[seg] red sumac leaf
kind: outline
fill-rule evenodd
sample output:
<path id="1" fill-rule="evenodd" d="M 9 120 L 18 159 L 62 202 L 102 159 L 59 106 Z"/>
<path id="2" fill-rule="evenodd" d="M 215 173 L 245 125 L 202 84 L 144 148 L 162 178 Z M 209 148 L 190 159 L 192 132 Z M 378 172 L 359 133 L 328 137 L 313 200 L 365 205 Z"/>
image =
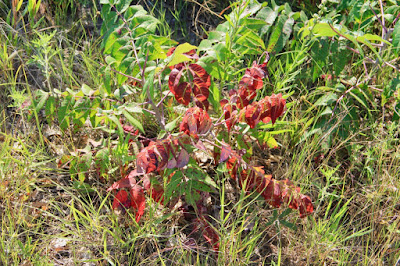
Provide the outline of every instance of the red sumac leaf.
<path id="1" fill-rule="evenodd" d="M 113 202 L 112 207 L 114 210 L 119 209 L 125 210 L 131 207 L 131 200 L 129 194 L 124 190 L 120 190 L 116 195 Z"/>
<path id="2" fill-rule="evenodd" d="M 263 79 L 267 73 L 266 68 L 266 64 L 259 65 L 255 62 L 253 62 L 253 66 L 245 71 L 245 73 L 239 83 L 239 88 L 237 102 L 238 107 L 242 109 L 249 104 L 251 100 L 255 98 L 257 94 L 256 90 L 263 88 Z"/>
<path id="3" fill-rule="evenodd" d="M 257 102 L 253 103 L 253 104 L 246 106 L 245 111 L 245 119 L 246 123 L 251 127 L 249 128 L 254 128 L 256 124 L 258 124 L 261 112 Z"/>
<path id="4" fill-rule="evenodd" d="M 173 47 L 169 48 L 169 49 L 166 54 L 167 56 L 167 57 L 171 55 L 172 55 L 176 48 L 177 47 Z"/>
<path id="5" fill-rule="evenodd" d="M 177 168 L 181 168 L 187 165 L 189 161 L 190 158 L 188 152 L 184 149 L 182 148 L 179 154 L 177 159 L 176 160 L 177 164 L 176 165 Z"/>
<path id="6" fill-rule="evenodd" d="M 124 178 L 116 182 L 110 187 L 106 190 L 109 191 L 122 188 L 129 188 L 134 186 L 135 184 L 136 186 L 136 181 L 134 177 L 139 175 L 136 170 L 132 170 L 134 171 L 131 171 L 129 175 L 128 175 Z"/>
<path id="7" fill-rule="evenodd" d="M 170 169 L 176 168 L 177 164 L 177 161 L 173 158 L 169 159 L 169 160 L 167 164 L 167 168 Z"/>
<path id="8" fill-rule="evenodd" d="M 185 114 L 180 125 L 180 130 L 188 135 L 192 136 L 196 138 L 197 138 L 197 134 L 204 134 L 210 130 L 212 123 L 210 118 L 208 114 L 205 110 L 198 107 L 192 107 L 187 110 Z"/>
<path id="9" fill-rule="evenodd" d="M 137 222 L 139 222 L 144 213 L 145 205 L 145 196 L 142 187 L 138 185 L 136 185 L 130 189 L 131 201 L 131 206 L 135 209 L 137 210 L 136 215 L 135 217 Z"/>
<path id="10" fill-rule="evenodd" d="M 298 208 L 299 208 L 300 217 L 303 218 L 312 213 L 314 209 L 313 206 L 312 202 L 310 197 L 306 195 L 300 195 L 299 204 Z"/>
<path id="11" fill-rule="evenodd" d="M 154 150 L 154 145 L 150 144 L 150 145 L 143 149 L 137 156 L 136 162 L 137 166 L 137 172 L 139 173 L 143 173 L 147 174 L 157 170 L 157 166 L 158 162 Z"/>
<path id="12" fill-rule="evenodd" d="M 262 113 L 260 117 L 260 118 L 264 123 L 268 123 L 270 120 L 274 124 L 277 118 L 283 114 L 286 104 L 286 100 L 282 98 L 282 94 L 280 93 L 278 94 L 274 94 L 270 96 L 266 96 L 263 100 L 260 101 L 260 105 L 262 108 Z"/>
<path id="13" fill-rule="evenodd" d="M 170 149 L 169 145 L 169 140 L 165 140 L 167 141 L 162 141 L 152 142 L 145 148 L 138 153 L 136 161 L 137 167 L 137 173 L 143 173 L 147 174 L 155 171 L 159 171 L 164 169 L 167 165 L 169 156 Z"/>
<path id="14" fill-rule="evenodd" d="M 177 101 L 182 104 L 187 105 L 189 104 L 192 92 L 193 92 L 194 96 L 198 102 L 196 103 L 200 108 L 208 109 L 208 105 L 209 89 L 211 83 L 209 74 L 198 64 L 191 64 L 187 67 L 182 64 L 177 64 L 170 74 L 168 83 L 170 91 L 173 93 Z M 191 82 L 184 82 L 180 83 L 181 78 L 184 70 L 188 70 L 191 75 L 188 79 Z"/>
<path id="15" fill-rule="evenodd" d="M 234 179 L 236 179 L 237 175 L 238 167 L 239 167 L 238 160 L 234 157 L 230 157 L 226 164 L 229 171 L 230 176 Z"/>
<path id="16" fill-rule="evenodd" d="M 221 163 L 227 160 L 232 153 L 232 150 L 230 146 L 226 144 L 223 144 L 221 150 L 221 154 L 220 156 L 219 163 Z"/>
<path id="17" fill-rule="evenodd" d="M 191 95 L 191 90 L 192 92 L 191 85 L 187 82 L 182 82 L 184 83 L 180 83 L 174 90 L 171 90 L 175 97 L 178 102 L 179 103 L 183 104 L 186 106 L 189 104 Z"/>
<path id="18" fill-rule="evenodd" d="M 232 105 L 227 99 L 222 99 L 220 102 L 220 104 L 224 112 L 225 121 L 228 131 L 236 124 L 237 120 L 237 114 L 236 105 Z"/>

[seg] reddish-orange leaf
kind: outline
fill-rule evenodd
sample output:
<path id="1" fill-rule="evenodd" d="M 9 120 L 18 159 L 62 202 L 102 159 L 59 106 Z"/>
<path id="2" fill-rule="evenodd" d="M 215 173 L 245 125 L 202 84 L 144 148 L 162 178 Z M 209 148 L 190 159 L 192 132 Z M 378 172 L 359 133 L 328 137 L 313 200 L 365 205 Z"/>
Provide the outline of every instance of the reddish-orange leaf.
<path id="1" fill-rule="evenodd" d="M 208 114 L 205 110 L 198 107 L 192 107 L 187 110 L 185 114 L 180 125 L 180 130 L 188 135 L 192 136 L 196 138 L 197 138 L 197 134 L 204 134 L 210 130 L 212 123 L 210 118 Z"/>
<path id="2" fill-rule="evenodd" d="M 232 148 L 227 144 L 223 144 L 221 149 L 221 153 L 219 161 L 219 163 L 221 163 L 227 160 L 232 153 Z"/>
<path id="3" fill-rule="evenodd" d="M 175 86 L 174 90 L 171 90 L 175 97 L 178 102 L 187 106 L 189 104 L 192 90 L 191 85 L 187 82 L 182 82 L 184 83 L 180 83 L 176 88 Z"/>
<path id="4" fill-rule="evenodd" d="M 145 196 L 142 187 L 138 185 L 136 185 L 130 189 L 131 201 L 132 201 L 131 204 L 132 207 L 137 210 L 136 215 L 135 217 L 137 222 L 139 222 L 144 213 L 145 205 Z"/>
<path id="5" fill-rule="evenodd" d="M 234 157 L 230 157 L 226 164 L 227 168 L 229 171 L 230 176 L 234 179 L 236 179 L 237 175 L 237 173 L 239 165 L 237 159 Z"/>
<path id="6" fill-rule="evenodd" d="M 136 183 L 135 176 L 141 175 L 136 172 L 136 170 L 132 170 L 134 171 L 131 171 L 129 175 L 128 175 L 124 178 L 116 182 L 110 187 L 106 190 L 109 191 L 122 188 L 128 188 L 132 187 L 137 184 Z"/>
<path id="7" fill-rule="evenodd" d="M 300 217 L 303 218 L 312 213 L 314 208 L 310 197 L 306 195 L 300 195 L 299 204 L 299 209 Z"/>
<path id="8" fill-rule="evenodd" d="M 282 98 L 282 94 L 278 94 L 274 94 L 270 96 L 266 96 L 263 100 L 260 101 L 260 107 L 261 105 L 263 111 L 260 117 L 260 118 L 264 123 L 268 123 L 270 120 L 274 124 L 277 118 L 283 114 L 285 108 L 286 102 L 286 100 Z"/>
<path id="9" fill-rule="evenodd" d="M 116 195 L 113 202 L 112 207 L 114 210 L 119 209 L 125 210 L 131 207 L 131 200 L 127 191 L 123 190 L 120 190 Z"/>
<path id="10" fill-rule="evenodd" d="M 162 141 L 152 142 L 137 155 L 136 163 L 137 165 L 137 173 L 143 173 L 147 174 L 158 170 L 158 171 L 162 170 L 167 166 L 170 148 L 169 150 L 169 140 L 165 140 L 167 141 Z"/>

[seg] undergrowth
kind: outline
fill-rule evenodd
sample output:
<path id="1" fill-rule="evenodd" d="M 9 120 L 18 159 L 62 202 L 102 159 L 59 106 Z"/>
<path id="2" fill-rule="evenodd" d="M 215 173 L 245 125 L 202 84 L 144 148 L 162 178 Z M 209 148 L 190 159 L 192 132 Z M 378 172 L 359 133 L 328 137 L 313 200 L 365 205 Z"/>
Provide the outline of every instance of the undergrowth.
<path id="1" fill-rule="evenodd" d="M 256 1 L 137 1 L 15 1 L 0 1 L 0 261 L 6 265 L 126 264 L 287 265 L 351 264 L 358 265 L 400 264 L 400 160 L 399 139 L 400 87 L 399 64 L 400 8 L 395 1 L 274 1 L 260 3 Z"/>

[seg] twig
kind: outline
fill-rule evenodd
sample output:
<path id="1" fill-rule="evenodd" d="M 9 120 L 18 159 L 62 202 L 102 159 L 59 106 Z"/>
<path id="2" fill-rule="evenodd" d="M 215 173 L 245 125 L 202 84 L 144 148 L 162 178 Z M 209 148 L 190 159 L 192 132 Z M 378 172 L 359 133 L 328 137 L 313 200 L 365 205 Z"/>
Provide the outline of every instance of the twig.
<path id="1" fill-rule="evenodd" d="M 117 70 L 110 67 L 111 70 L 116 73 L 124 76 L 128 78 L 136 81 L 141 83 L 143 81 L 139 79 L 134 77 L 121 72 Z M 101 66 L 103 66 L 105 65 L 100 63 Z"/>

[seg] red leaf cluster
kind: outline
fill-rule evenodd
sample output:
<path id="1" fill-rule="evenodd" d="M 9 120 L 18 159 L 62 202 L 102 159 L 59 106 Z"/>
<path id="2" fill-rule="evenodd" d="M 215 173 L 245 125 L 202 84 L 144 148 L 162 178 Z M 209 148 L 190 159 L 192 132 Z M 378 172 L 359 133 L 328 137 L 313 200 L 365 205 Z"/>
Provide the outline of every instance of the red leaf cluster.
<path id="1" fill-rule="evenodd" d="M 235 104 L 231 104 L 227 99 L 222 99 L 220 102 L 223 112 L 224 110 L 225 123 L 227 127 L 228 131 L 237 123 L 238 119 L 238 112 L 237 108 Z"/>
<path id="2" fill-rule="evenodd" d="M 137 173 L 148 174 L 155 171 L 160 171 L 166 168 L 181 168 L 185 166 L 189 161 L 189 155 L 183 147 L 183 143 L 187 143 L 187 135 L 183 134 L 182 135 L 172 138 L 171 137 L 163 140 L 158 140 L 154 142 L 150 142 L 148 146 L 141 150 L 137 156 L 136 162 L 137 166 Z M 170 159 L 170 154 L 174 155 Z M 178 150 L 179 146 L 182 149 Z"/>
<path id="3" fill-rule="evenodd" d="M 250 104 L 246 105 L 243 109 L 239 110 L 237 106 L 233 103 L 235 98 L 239 98 L 235 95 L 231 96 L 231 100 L 224 99 L 219 102 L 224 112 L 226 127 L 230 130 L 236 123 L 240 121 L 245 122 L 253 129 L 260 121 L 266 123 L 270 122 L 275 123 L 276 119 L 283 114 L 286 104 L 286 100 L 282 98 L 282 94 L 274 94 L 270 96 L 267 96 L 258 102 L 256 101 Z"/>
<path id="4" fill-rule="evenodd" d="M 184 116 L 180 125 L 180 131 L 195 138 L 196 139 L 198 139 L 198 134 L 203 134 L 207 133 L 210 129 L 212 125 L 212 122 L 206 110 L 202 109 L 198 107 L 192 107 L 187 110 Z"/>
<path id="5" fill-rule="evenodd" d="M 279 180 L 273 179 L 271 175 L 264 175 L 264 172 L 261 167 L 255 167 L 249 171 L 243 170 L 239 179 L 239 184 L 248 192 L 255 190 L 262 195 L 265 200 L 271 205 L 277 208 L 281 206 L 282 203 L 288 204 L 289 208 L 298 210 L 301 218 L 305 217 L 313 212 L 313 205 L 309 196 L 300 193 L 300 188 L 295 186 L 290 180 Z"/>
<path id="6" fill-rule="evenodd" d="M 112 207 L 114 209 L 120 209 L 124 211 L 127 209 L 132 208 L 136 210 L 136 215 L 135 217 L 137 222 L 139 222 L 144 213 L 145 205 L 145 196 L 142 187 L 136 184 L 136 181 L 134 177 L 136 175 L 136 171 L 132 171 L 129 175 L 119 181 L 114 183 L 107 191 L 110 191 L 116 189 L 125 188 L 129 188 L 129 193 L 125 190 L 120 190 L 116 195 L 113 202 Z"/>
<path id="7" fill-rule="evenodd" d="M 199 65 L 194 63 L 190 64 L 179 63 L 172 68 L 169 78 L 168 84 L 170 90 L 174 95 L 178 102 L 187 106 L 191 99 L 193 93 L 195 104 L 201 108 L 208 110 L 209 105 L 208 99 L 209 95 L 209 88 L 211 83 L 209 74 L 205 70 L 204 68 Z M 180 82 L 184 72 L 188 73 L 185 81 Z M 199 58 L 191 54 L 192 50 L 187 56 L 196 60 Z"/>
<path id="8" fill-rule="evenodd" d="M 265 123 L 272 121 L 273 125 L 277 118 L 283 114 L 286 103 L 286 100 L 282 98 L 282 94 L 274 94 L 270 96 L 267 96 L 259 102 L 254 102 L 243 109 L 244 117 L 245 122 L 252 128 L 261 121 Z"/>
<path id="9" fill-rule="evenodd" d="M 246 69 L 245 73 L 239 83 L 239 90 L 231 90 L 229 93 L 230 99 L 221 99 L 220 104 L 224 112 L 226 127 L 230 130 L 237 122 L 242 121 L 247 123 L 252 128 L 261 121 L 265 123 L 271 121 L 275 124 L 276 119 L 283 114 L 286 103 L 281 94 L 267 96 L 263 99 L 257 102 L 250 102 L 257 96 L 257 91 L 263 87 L 263 80 L 268 74 L 266 66 L 268 61 L 268 58 L 264 63 L 260 64 L 254 62 L 251 68 Z"/>
<path id="10" fill-rule="evenodd" d="M 170 151 L 170 146 L 168 141 L 159 141 L 153 142 L 152 140 L 148 146 L 141 150 L 136 159 L 137 169 L 138 173 L 143 173 L 147 174 L 156 171 L 164 170 L 167 165 Z"/>
<path id="11" fill-rule="evenodd" d="M 246 69 L 245 74 L 242 78 L 239 83 L 239 89 L 237 93 L 239 97 L 237 99 L 237 106 L 241 109 L 248 105 L 251 100 L 255 98 L 257 93 L 256 90 L 263 88 L 263 78 L 267 76 L 266 62 L 260 65 L 254 61 L 252 68 Z"/>
<path id="12" fill-rule="evenodd" d="M 109 191 L 120 189 L 115 196 L 112 206 L 113 210 L 121 210 L 125 211 L 127 209 L 132 208 L 136 210 L 136 221 L 139 222 L 144 213 L 145 207 L 145 195 L 143 189 L 143 187 L 137 184 L 135 177 L 140 175 L 142 175 L 135 170 L 133 170 L 124 178 L 114 183 L 111 187 L 106 190 Z M 164 198 L 164 190 L 162 186 L 158 184 L 152 185 L 150 179 L 147 175 L 143 179 L 143 183 L 146 190 L 156 202 L 163 204 Z M 125 189 L 129 189 L 129 193 L 128 193 Z"/>

